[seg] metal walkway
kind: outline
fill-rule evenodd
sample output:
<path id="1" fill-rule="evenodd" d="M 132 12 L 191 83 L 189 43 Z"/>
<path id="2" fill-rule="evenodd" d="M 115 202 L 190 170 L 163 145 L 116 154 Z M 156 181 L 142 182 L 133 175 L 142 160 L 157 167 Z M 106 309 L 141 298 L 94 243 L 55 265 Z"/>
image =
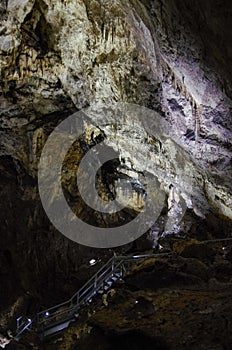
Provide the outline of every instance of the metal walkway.
<path id="1" fill-rule="evenodd" d="M 27 330 L 32 330 L 38 333 L 41 339 L 45 338 L 59 332 L 68 327 L 71 322 L 76 320 L 79 314 L 80 309 L 89 304 L 95 295 L 104 293 L 111 288 L 112 284 L 119 279 L 123 278 L 129 265 L 133 260 L 159 256 L 163 256 L 170 255 L 170 253 L 159 254 L 155 254 L 113 257 L 103 266 L 98 270 L 96 274 L 67 301 L 45 310 L 38 313 L 32 318 L 22 316 L 17 319 L 17 326 L 16 333 L 14 337 L 15 340 L 19 340 L 23 333 Z"/>
<path id="2" fill-rule="evenodd" d="M 42 339 L 57 333 L 68 327 L 71 322 L 76 320 L 79 314 L 80 309 L 89 304 L 95 295 L 105 293 L 112 285 L 117 280 L 124 277 L 128 267 L 133 260 L 149 258 L 159 256 L 159 257 L 166 256 L 173 256 L 173 252 L 161 253 L 127 256 L 114 256 L 103 266 L 98 270 L 96 274 L 67 301 L 50 308 L 37 313 L 33 319 L 25 316 L 22 316 L 17 319 L 17 324 L 16 333 L 14 337 L 15 340 L 19 340 L 23 333 L 27 330 L 32 330 L 38 333 L 41 338 Z M 208 244 L 209 243 L 214 243 L 228 241 L 232 241 L 232 237 L 223 238 L 201 241 L 200 243 Z"/>

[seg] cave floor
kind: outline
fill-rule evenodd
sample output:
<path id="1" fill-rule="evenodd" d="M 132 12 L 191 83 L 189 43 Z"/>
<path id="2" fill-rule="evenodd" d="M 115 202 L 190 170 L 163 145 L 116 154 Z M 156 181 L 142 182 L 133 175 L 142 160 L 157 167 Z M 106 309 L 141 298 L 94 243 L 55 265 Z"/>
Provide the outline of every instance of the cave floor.
<path id="1" fill-rule="evenodd" d="M 9 349 L 23 349 L 64 350 L 69 349 L 88 350 L 157 349 L 178 349 L 227 350 L 231 349 L 232 343 L 231 327 L 232 321 L 232 305 L 231 301 L 232 283 L 232 244 L 218 243 L 211 245 L 204 245 L 194 240 L 178 242 L 174 244 L 172 256 L 147 259 L 133 264 L 124 280 L 117 282 L 107 294 L 95 298 L 88 308 L 83 310 L 77 322 L 73 323 L 68 329 L 55 338 L 42 343 L 35 334 L 29 333 L 17 343 L 13 341 L 5 348 Z"/>

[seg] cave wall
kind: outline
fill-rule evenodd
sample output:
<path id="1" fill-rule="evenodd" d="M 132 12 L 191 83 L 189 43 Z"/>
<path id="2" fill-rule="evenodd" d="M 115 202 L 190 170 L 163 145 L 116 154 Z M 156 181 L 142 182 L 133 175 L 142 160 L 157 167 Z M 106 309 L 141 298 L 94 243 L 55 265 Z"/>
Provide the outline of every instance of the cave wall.
<path id="1" fill-rule="evenodd" d="M 164 169 L 169 163 L 180 192 L 187 192 L 187 199 L 198 216 L 212 221 L 216 215 L 232 218 L 231 186 L 231 127 L 231 55 L 231 4 L 228 0 L 216 2 L 193 0 L 187 2 L 174 0 L 151 1 L 125 0 L 104 1 L 84 0 L 9 0 L 1 2 L 0 13 L 1 18 L 0 35 L 0 81 L 1 193 L 1 266 L 9 265 L 9 271 L 2 272 L 3 284 L 2 294 L 7 304 L 15 299 L 17 294 L 24 294 L 33 285 L 35 295 L 47 292 L 54 283 L 60 286 L 60 280 L 67 280 L 67 273 L 73 270 L 74 282 L 70 280 L 70 288 L 76 288 L 80 282 L 76 276 L 81 264 L 85 264 L 90 254 L 97 254 L 89 248 L 81 247 L 66 239 L 52 227 L 42 209 L 37 190 L 37 167 L 42 148 L 49 134 L 58 123 L 74 112 L 97 103 L 110 105 L 115 102 L 126 102 L 138 104 L 154 110 L 169 125 L 171 138 L 175 143 L 174 151 L 168 142 L 162 144 L 167 154 L 158 156 L 151 150 L 150 172 L 158 161 Z M 120 144 L 120 156 L 128 155 L 133 160 L 136 171 L 143 171 L 147 163 L 143 161 L 147 148 L 146 142 L 140 145 L 141 155 L 138 162 L 136 148 L 131 152 L 133 142 L 128 131 L 128 145 Z M 177 146 L 183 148 L 185 167 L 194 181 L 179 183 L 183 173 L 177 174 L 178 168 L 173 161 Z M 120 133 L 113 134 L 107 133 L 110 146 L 116 149 L 122 137 Z M 13 291 L 8 281 L 10 274 L 15 275 L 17 288 Z M 225 228 L 221 229 L 219 224 L 218 234 L 229 235 L 230 231 Z M 57 277 L 52 282 L 50 270 Z M 166 188 L 171 181 L 164 177 Z"/>

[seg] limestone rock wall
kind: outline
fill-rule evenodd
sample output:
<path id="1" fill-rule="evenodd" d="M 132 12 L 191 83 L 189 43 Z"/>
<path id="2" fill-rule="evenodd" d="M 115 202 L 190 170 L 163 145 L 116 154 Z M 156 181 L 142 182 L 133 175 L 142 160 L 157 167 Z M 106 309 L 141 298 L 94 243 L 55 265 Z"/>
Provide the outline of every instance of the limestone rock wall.
<path id="1" fill-rule="evenodd" d="M 232 145 L 231 102 L 232 80 L 230 67 L 232 52 L 230 47 L 231 25 L 231 3 L 225 0 L 216 2 L 193 0 L 186 2 L 178 0 L 143 1 L 105 0 L 3 0 L 0 5 L 0 136 L 1 196 L 3 200 L 0 205 L 2 245 L 0 257 L 3 265 L 8 261 L 10 274 L 16 278 L 17 289 L 9 293 L 8 272 L 3 277 L 4 290 L 3 297 L 7 304 L 16 298 L 34 285 L 33 293 L 40 295 L 48 291 L 54 282 L 57 287 L 69 271 L 74 276 L 70 283 L 72 289 L 79 284 L 77 273 L 81 264 L 85 264 L 92 251 L 68 241 L 52 228 L 41 207 L 37 187 L 37 167 L 41 151 L 49 134 L 58 123 L 74 112 L 96 103 L 110 105 L 116 102 L 130 102 L 153 109 L 168 125 L 171 141 L 155 140 L 163 144 L 163 154 L 155 152 L 156 146 L 149 152 L 149 173 L 159 165 L 165 169 L 169 167 L 179 191 L 187 194 L 186 201 L 192 200 L 195 213 L 200 217 L 210 221 L 216 214 L 232 219 L 231 184 L 232 166 L 231 157 Z M 152 135 L 146 135 L 139 131 L 141 155 L 137 158 L 137 148 L 133 148 L 134 140 L 130 138 L 130 118 L 124 135 L 128 140 L 126 147 L 120 132 L 107 132 L 109 145 L 120 150 L 120 155 L 133 161 L 136 172 L 144 171 L 147 165 L 147 148 L 152 142 Z M 184 150 L 183 169 L 178 169 L 174 159 L 178 149 Z M 163 177 L 168 194 L 170 178 Z M 38 273 L 39 287 L 37 281 L 33 281 L 35 272 Z M 55 282 L 51 281 L 51 270 L 56 276 Z M 229 230 L 223 229 L 221 234 L 230 234 Z M 61 293 L 71 293 L 68 288 Z"/>

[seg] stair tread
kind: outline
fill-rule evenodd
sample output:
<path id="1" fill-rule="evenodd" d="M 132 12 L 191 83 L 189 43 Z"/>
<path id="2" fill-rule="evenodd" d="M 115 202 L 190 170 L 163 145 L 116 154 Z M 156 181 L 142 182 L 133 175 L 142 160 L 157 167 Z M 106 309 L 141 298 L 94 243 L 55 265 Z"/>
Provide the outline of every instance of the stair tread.
<path id="1" fill-rule="evenodd" d="M 54 326 L 52 326 L 46 330 L 42 332 L 44 338 L 45 337 L 49 335 L 51 335 L 63 330 L 64 329 L 68 327 L 71 321 L 72 320 L 68 321 L 67 321 Z"/>
<path id="2" fill-rule="evenodd" d="M 79 314 L 79 310 L 84 306 L 88 304 L 95 295 L 99 294 L 103 294 L 107 292 L 116 281 L 122 277 L 121 269 L 122 265 L 121 266 L 122 261 L 118 260 L 115 258 L 111 258 L 97 273 L 97 274 L 93 276 L 91 280 L 84 285 L 74 296 L 75 296 L 76 305 L 71 309 L 64 312 L 67 315 L 62 319 L 55 321 L 53 321 L 56 316 L 52 314 L 51 310 L 61 307 L 61 311 L 65 303 L 58 305 L 53 308 L 44 311 L 44 314 L 49 314 L 45 321 L 45 323 L 42 318 L 41 324 L 37 323 L 35 326 L 40 334 L 44 338 L 60 331 L 61 331 L 69 326 L 70 322 L 75 321 Z M 25 330 L 24 328 L 21 332 L 18 332 L 17 336 L 21 335 Z M 37 314 L 41 316 L 41 313 Z M 95 290 L 92 292 L 88 291 Z M 72 301 L 74 297 L 70 300 Z M 51 316 L 51 319 L 48 318 Z M 50 311 L 51 315 L 49 315 Z"/>

